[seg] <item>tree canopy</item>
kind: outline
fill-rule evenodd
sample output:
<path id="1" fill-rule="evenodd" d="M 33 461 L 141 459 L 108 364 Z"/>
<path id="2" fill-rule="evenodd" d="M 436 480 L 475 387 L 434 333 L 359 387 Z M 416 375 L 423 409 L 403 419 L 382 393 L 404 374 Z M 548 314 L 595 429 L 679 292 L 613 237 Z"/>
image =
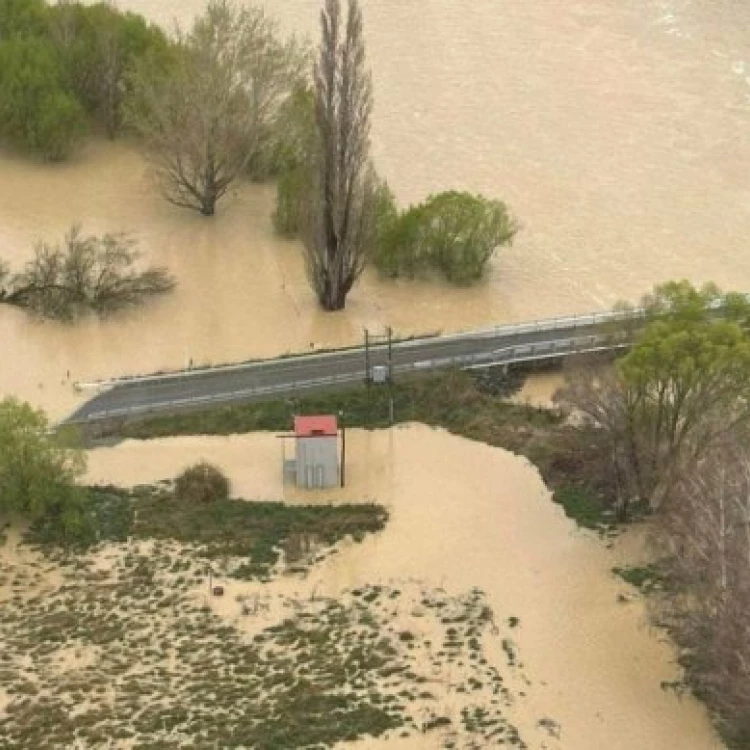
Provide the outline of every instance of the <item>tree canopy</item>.
<path id="1" fill-rule="evenodd" d="M 481 278 L 490 259 L 498 247 L 510 243 L 518 230 L 518 226 L 503 203 L 465 192 L 449 191 L 429 197 L 424 203 L 411 207 L 400 215 L 391 219 L 380 235 L 374 263 L 383 274 L 393 277 L 403 276 L 413 277 L 424 271 L 439 271 L 449 281 L 456 284 L 469 284 Z"/>
<path id="2" fill-rule="evenodd" d="M 148 59 L 159 65 L 168 48 L 166 37 L 160 30 L 135 14 L 119 12 L 109 4 L 82 5 L 73 1 L 48 5 L 40 0 L 1 0 L 0 5 L 0 137 L 17 147 L 50 160 L 64 159 L 72 153 L 92 126 L 101 127 L 112 137 L 121 129 L 123 102 L 128 95 L 127 74 L 137 59 Z"/>
<path id="3" fill-rule="evenodd" d="M 744 321 L 750 320 L 750 305 L 742 295 L 723 292 L 711 284 L 698 290 L 685 281 L 661 285 L 642 301 L 646 323 L 632 349 L 617 362 L 614 368 L 575 369 L 558 400 L 574 408 L 606 431 L 614 463 L 623 483 L 623 503 L 635 498 L 657 507 L 670 498 L 681 475 L 723 440 L 750 428 L 750 341 Z"/>
<path id="4" fill-rule="evenodd" d="M 326 0 L 321 15 L 321 40 L 314 78 L 314 106 L 317 148 L 312 155 L 311 187 L 305 212 L 303 238 L 308 277 L 322 307 L 327 310 L 343 310 L 348 295 L 369 260 L 375 241 L 375 175 L 369 156 L 370 119 L 373 103 L 371 74 L 366 67 L 362 12 L 358 0 L 348 0 L 348 11 L 344 19 L 340 0 Z"/>
<path id="5" fill-rule="evenodd" d="M 154 67 L 148 59 L 138 65 L 131 79 L 134 93 L 129 110 L 129 121 L 144 139 L 159 183 L 165 198 L 176 205 L 194 209 L 208 216 L 214 214 L 217 203 L 237 179 L 253 167 L 259 176 L 270 169 L 268 155 L 275 145 L 270 133 L 282 106 L 300 79 L 306 58 L 304 48 L 293 39 L 283 40 L 275 24 L 260 7 L 250 6 L 237 7 L 226 0 L 211 0 L 204 15 L 197 18 L 190 32 L 178 37 L 171 66 Z"/>
<path id="6" fill-rule="evenodd" d="M 86 117 L 83 107 L 70 92 L 65 89 L 58 56 L 52 46 L 42 38 L 29 37 L 11 39 L 0 44 L 0 127 L 4 136 L 15 144 L 35 152 L 51 160 L 59 160 L 68 155 L 79 143 L 87 128 Z"/>
<path id="7" fill-rule="evenodd" d="M 47 419 L 42 412 L 12 398 L 5 398 L 0 403 L 0 514 L 7 516 L 15 515 L 34 521 L 53 516 L 59 517 L 59 521 L 73 532 L 82 521 L 81 509 L 84 495 L 77 484 L 85 469 L 85 458 L 82 451 L 63 446 L 50 433 Z"/>

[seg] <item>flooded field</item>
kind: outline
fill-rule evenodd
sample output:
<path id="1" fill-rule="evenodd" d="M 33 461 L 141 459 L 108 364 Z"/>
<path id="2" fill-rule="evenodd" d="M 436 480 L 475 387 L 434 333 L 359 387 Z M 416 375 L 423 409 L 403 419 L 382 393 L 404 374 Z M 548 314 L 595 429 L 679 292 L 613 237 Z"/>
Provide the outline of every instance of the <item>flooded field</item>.
<path id="1" fill-rule="evenodd" d="M 89 231 L 128 230 L 138 238 L 147 261 L 167 265 L 180 280 L 175 294 L 133 314 L 103 323 L 88 321 L 76 327 L 34 323 L 18 310 L 0 309 L 0 391 L 18 394 L 62 416 L 78 401 L 70 382 L 205 362 L 217 362 L 361 340 L 363 326 L 406 333 L 456 329 L 606 307 L 619 298 L 635 298 L 657 281 L 682 276 L 750 289 L 750 257 L 743 241 L 750 231 L 750 199 L 746 178 L 750 164 L 748 88 L 740 20 L 748 13 L 736 0 L 723 0 L 701 9 L 691 3 L 642 0 L 572 3 L 554 9 L 538 0 L 502 4 L 480 0 L 469 7 L 431 0 L 416 5 L 384 0 L 365 3 L 368 52 L 377 89 L 372 149 L 379 168 L 403 205 L 448 187 L 478 191 L 507 200 L 524 226 L 513 247 L 499 254 L 485 283 L 467 291 L 421 283 L 390 284 L 366 274 L 342 314 L 321 314 L 308 290 L 298 246 L 274 238 L 270 224 L 274 188 L 240 186 L 210 221 L 162 203 L 149 179 L 146 165 L 130 145 L 93 143 L 71 164 L 48 167 L 6 155 L 0 156 L 0 256 L 18 268 L 37 239 L 54 240 L 77 220 Z M 120 7 L 136 10 L 158 22 L 188 24 L 204 3 L 123 0 Z M 285 28 L 315 35 L 318 3 L 311 0 L 286 0 L 271 7 Z"/>
<path id="2" fill-rule="evenodd" d="M 469 290 L 428 283 L 389 283 L 367 272 L 340 314 L 321 313 L 307 285 L 298 245 L 275 238 L 271 227 L 274 187 L 239 185 L 212 220 L 169 206 L 158 197 L 143 159 L 132 144 L 93 142 L 70 164 L 51 166 L 0 153 L 0 256 L 18 270 L 39 240 L 57 240 L 76 221 L 90 232 L 129 230 L 139 242 L 146 262 L 167 266 L 179 280 L 175 294 L 109 321 L 86 320 L 74 326 L 34 321 L 21 311 L 0 306 L 0 395 L 15 394 L 61 418 L 83 398 L 72 383 L 194 364 L 221 362 L 360 341 L 365 326 L 377 331 L 390 324 L 399 333 L 446 331 L 604 308 L 622 298 L 634 299 L 659 281 L 682 276 L 750 292 L 750 138 L 750 9 L 739 0 L 697 4 L 688 0 L 600 0 L 555 4 L 540 0 L 475 2 L 364 0 L 366 35 L 377 95 L 372 148 L 378 168 L 403 205 L 453 187 L 505 199 L 523 225 L 516 242 L 493 261 L 487 281 Z M 679 677 L 673 649 L 662 632 L 650 630 L 642 601 L 618 602 L 618 594 L 630 590 L 609 572 L 620 554 L 574 528 L 550 499 L 534 468 L 513 455 L 420 426 L 381 432 L 351 432 L 350 487 L 325 499 L 378 500 L 393 512 L 385 532 L 326 559 L 303 581 L 278 581 L 269 590 L 281 596 L 340 595 L 352 587 L 370 584 L 426 585 L 457 596 L 479 586 L 500 619 L 519 618 L 513 639 L 521 659 L 509 718 L 532 750 L 713 750 L 718 747 L 701 704 L 660 688 Z M 89 479 L 129 485 L 172 476 L 193 459 L 207 458 L 228 470 L 238 497 L 310 502 L 311 496 L 280 486 L 281 442 L 268 435 L 126 443 L 90 452 Z M 203 8 L 202 0 L 120 0 L 119 7 L 139 11 L 160 24 L 187 23 Z M 285 0 L 268 5 L 288 30 L 315 35 L 319 0 Z M 236 595 L 257 593 L 260 584 L 226 582 L 229 595 L 214 610 L 239 628 Z M 545 406 L 560 379 L 547 374 L 526 386 L 516 398 Z M 60 584 L 56 570 L 37 562 L 28 593 L 48 593 Z M 428 750 L 434 741 L 396 738 L 360 746 Z M 7 565 L 23 566 L 29 562 L 15 537 L 0 552 Z M 447 711 L 459 710 L 448 679 L 440 698 Z M 488 641 L 493 664 L 505 659 L 501 640 Z M 9 699 L 0 687 L 0 714 Z"/>
<path id="3" fill-rule="evenodd" d="M 622 604 L 617 594 L 633 590 L 610 573 L 619 560 L 617 550 L 606 550 L 598 539 L 580 532 L 551 501 L 533 466 L 511 454 L 424 427 L 413 426 L 380 432 L 350 431 L 348 489 L 319 495 L 283 488 L 280 479 L 280 448 L 272 435 L 260 434 L 223 438 L 183 438 L 123 444 L 90 452 L 89 479 L 128 484 L 174 476 L 185 464 L 203 457 L 223 467 L 231 477 L 235 493 L 252 499 L 284 498 L 290 502 L 315 502 L 317 497 L 379 501 L 388 507 L 392 517 L 384 532 L 357 545 L 344 545 L 341 551 L 311 570 L 307 580 L 281 580 L 270 585 L 226 582 L 227 594 L 215 608 L 226 620 L 243 629 L 235 594 L 265 591 L 305 600 L 313 592 L 337 597 L 345 590 L 366 584 L 392 586 L 411 581 L 457 595 L 475 586 L 484 591 L 498 623 L 514 616 L 519 622 L 512 635 L 520 665 L 513 688 L 516 696 L 507 717 L 531 749 L 568 750 L 667 750 L 709 750 L 722 747 L 713 737 L 703 708 L 691 698 L 678 699 L 659 685 L 679 678 L 674 653 L 663 634 L 649 629 L 643 603 L 638 599 Z M 361 747 L 435 748 L 434 735 L 421 740 L 363 743 Z M 500 668 L 505 661 L 500 637 L 485 639 L 491 661 Z M 462 697 L 445 686 L 439 702 L 446 713 Z M 557 740 L 538 723 L 547 717 L 560 726 Z M 408 618 L 408 609 L 394 616 Z"/>

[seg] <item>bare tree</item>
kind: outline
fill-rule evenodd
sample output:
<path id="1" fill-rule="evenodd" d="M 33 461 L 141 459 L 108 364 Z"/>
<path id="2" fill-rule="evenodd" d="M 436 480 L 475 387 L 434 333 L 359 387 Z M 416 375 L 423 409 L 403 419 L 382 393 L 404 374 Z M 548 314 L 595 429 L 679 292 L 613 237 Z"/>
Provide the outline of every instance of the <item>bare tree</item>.
<path id="1" fill-rule="evenodd" d="M 575 414 L 575 418 L 598 431 L 597 447 L 601 455 L 600 468 L 608 472 L 609 480 L 605 483 L 615 494 L 614 498 L 620 520 L 626 520 L 631 502 L 646 502 L 655 480 L 652 473 L 653 465 L 649 458 L 650 443 L 644 438 L 652 436 L 650 431 L 642 432 L 639 420 L 638 403 L 607 355 L 588 355 L 566 364 L 564 385 L 553 397 L 554 402 L 566 410 Z"/>
<path id="2" fill-rule="evenodd" d="M 658 517 L 655 534 L 656 549 L 671 583 L 669 596 L 659 601 L 659 616 L 673 631 L 691 656 L 689 662 L 692 681 L 722 718 L 729 736 L 750 738 L 750 453 L 746 433 L 725 441 L 683 476 L 678 488 L 679 503 L 675 503 Z"/>
<path id="3" fill-rule="evenodd" d="M 129 306 L 141 303 L 145 298 L 170 291 L 174 286 L 174 279 L 162 268 L 152 268 L 140 271 L 133 268 L 138 256 L 133 239 L 124 234 L 106 234 L 101 237 L 82 235 L 80 226 L 74 226 L 65 237 L 63 246 L 40 243 L 36 248 L 34 257 L 22 273 L 10 277 L 6 267 L 0 264 L 0 302 L 28 308 L 45 317 L 69 319 L 86 310 L 104 314 Z"/>
<path id="4" fill-rule="evenodd" d="M 269 130 L 282 103 L 299 80 L 306 59 L 304 49 L 294 40 L 281 42 L 275 25 L 260 7 L 236 7 L 226 0 L 212 0 L 203 16 L 197 19 L 189 35 L 179 35 L 176 61 L 168 73 L 142 64 L 134 76 L 134 96 L 129 119 L 145 139 L 163 195 L 175 205 L 196 209 L 206 216 L 213 215 L 218 201 L 262 150 L 269 137 Z"/>
<path id="5" fill-rule="evenodd" d="M 341 0 L 326 0 L 321 16 L 322 38 L 318 60 L 315 69 L 315 115 L 320 145 L 314 167 L 314 184 L 304 240 L 308 275 L 322 307 L 327 310 L 343 309 L 347 295 L 366 265 L 372 244 L 375 219 L 374 191 L 375 179 L 369 159 L 369 136 L 372 105 L 372 84 L 370 74 L 366 69 L 362 16 L 358 0 L 349 0 L 347 20 L 342 31 Z"/>

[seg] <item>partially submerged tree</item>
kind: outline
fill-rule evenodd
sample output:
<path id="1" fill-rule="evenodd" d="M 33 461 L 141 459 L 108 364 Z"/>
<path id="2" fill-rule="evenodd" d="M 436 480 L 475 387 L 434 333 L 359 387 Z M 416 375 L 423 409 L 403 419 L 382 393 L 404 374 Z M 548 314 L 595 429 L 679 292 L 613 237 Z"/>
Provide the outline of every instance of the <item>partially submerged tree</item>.
<path id="1" fill-rule="evenodd" d="M 347 295 L 365 267 L 373 246 L 375 222 L 375 178 L 369 158 L 370 117 L 372 109 L 372 82 L 366 67 L 361 11 L 358 0 L 349 0 L 347 20 L 342 19 L 340 0 L 326 0 L 321 16 L 322 36 L 318 60 L 315 67 L 315 111 L 318 139 L 318 148 L 313 169 L 313 186 L 304 235 L 305 256 L 309 279 L 322 307 L 327 310 L 338 310 L 344 307 Z"/>
<path id="2" fill-rule="evenodd" d="M 670 499 L 681 476 L 722 440 L 750 426 L 750 342 L 743 324 L 750 308 L 737 294 L 725 295 L 712 286 L 698 291 L 685 282 L 658 287 L 652 296 L 644 300 L 647 323 L 635 345 L 614 367 L 575 368 L 557 400 L 603 430 L 602 446 L 611 452 L 613 467 L 621 478 L 621 507 L 626 508 L 631 499 L 646 502 L 656 509 Z"/>
<path id="3" fill-rule="evenodd" d="M 50 38 L 60 55 L 63 75 L 69 87 L 93 118 L 103 126 L 108 136 L 112 139 L 122 128 L 124 102 L 130 94 L 129 75 L 137 61 L 156 68 L 163 67 L 169 60 L 169 44 L 165 35 L 157 26 L 147 23 L 143 17 L 133 13 L 120 11 L 112 4 L 101 2 L 89 6 L 69 0 L 63 0 L 48 8 Z"/>
<path id="4" fill-rule="evenodd" d="M 452 283 L 467 284 L 479 280 L 484 273 L 487 264 L 498 247 L 511 243 L 519 228 L 503 203 L 465 192 L 450 191 L 431 196 L 423 203 L 412 207 L 390 222 L 389 227 L 381 234 L 374 262 L 383 274 L 393 277 L 403 276 L 412 277 L 424 271 L 435 270 L 441 273 Z"/>
<path id="5" fill-rule="evenodd" d="M 113 5 L 101 2 L 90 5 L 65 0 L 52 4 L 34 0 L 1 0 L 0 5 L 0 135 L 7 142 L 51 160 L 59 160 L 70 156 L 93 124 L 101 124 L 111 137 L 121 129 L 123 103 L 130 93 L 128 74 L 138 59 L 155 69 L 162 69 L 169 53 L 169 44 L 164 33 L 135 14 L 119 12 Z"/>
<path id="6" fill-rule="evenodd" d="M 85 457 L 82 451 L 62 446 L 50 432 L 47 419 L 42 412 L 12 398 L 6 398 L 0 402 L 0 516 L 8 517 L 17 516 L 34 522 L 51 515 L 58 516 L 61 523 L 72 530 L 81 522 L 80 512 L 84 496 L 77 484 L 85 469 Z"/>
<path id="7" fill-rule="evenodd" d="M 70 155 L 87 130 L 86 114 L 81 104 L 65 87 L 59 57 L 50 43 L 45 39 L 33 37 L 19 37 L 0 42 L 0 132 L 13 143 L 36 153 L 49 160 L 60 160 Z"/>
<path id="8" fill-rule="evenodd" d="M 36 247 L 34 256 L 22 273 L 11 276 L 5 267 L 0 264 L 0 302 L 25 307 L 45 317 L 69 319 L 88 309 L 104 315 L 142 302 L 145 298 L 170 291 L 174 286 L 174 280 L 164 268 L 152 268 L 140 271 L 133 268 L 138 256 L 133 239 L 124 234 L 105 234 L 100 237 L 83 235 L 79 226 L 74 226 L 65 237 L 62 246 L 41 243 Z"/>
<path id="9" fill-rule="evenodd" d="M 263 149 L 268 146 L 270 128 L 282 103 L 299 80 L 305 57 L 304 51 L 294 40 L 281 42 L 276 26 L 259 6 L 236 7 L 226 0 L 212 0 L 203 16 L 197 18 L 190 34 L 179 36 L 174 65 L 158 71 L 152 65 L 140 65 L 133 77 L 134 94 L 129 120 L 145 140 L 164 196 L 176 205 L 197 210 L 207 216 L 214 215 L 217 203 L 254 161 L 261 170 Z"/>

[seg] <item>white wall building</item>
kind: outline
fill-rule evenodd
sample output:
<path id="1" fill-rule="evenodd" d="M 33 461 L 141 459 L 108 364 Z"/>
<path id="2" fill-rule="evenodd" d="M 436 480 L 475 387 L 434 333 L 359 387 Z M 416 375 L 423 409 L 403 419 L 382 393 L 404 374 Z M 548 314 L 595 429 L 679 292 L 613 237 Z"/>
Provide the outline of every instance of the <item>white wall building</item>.
<path id="1" fill-rule="evenodd" d="M 316 416 L 296 416 L 294 422 L 295 444 L 295 465 L 296 483 L 299 487 L 312 488 L 325 488 L 339 486 L 340 480 L 340 472 L 338 454 L 338 431 L 337 420 L 334 415 L 320 415 Z"/>

